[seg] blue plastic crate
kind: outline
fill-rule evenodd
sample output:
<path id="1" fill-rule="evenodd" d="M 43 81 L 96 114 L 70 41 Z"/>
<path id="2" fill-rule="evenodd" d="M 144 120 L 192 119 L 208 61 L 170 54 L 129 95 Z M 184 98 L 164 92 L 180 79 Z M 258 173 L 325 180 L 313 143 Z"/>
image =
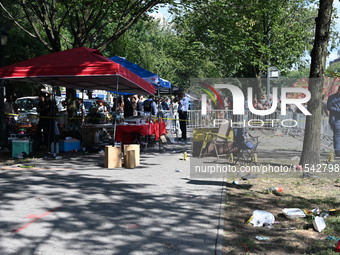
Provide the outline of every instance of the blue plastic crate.
<path id="1" fill-rule="evenodd" d="M 80 150 L 81 149 L 81 145 L 79 140 L 73 139 L 71 140 L 65 140 L 59 141 L 59 151 L 62 152 L 67 152 L 76 150 Z"/>

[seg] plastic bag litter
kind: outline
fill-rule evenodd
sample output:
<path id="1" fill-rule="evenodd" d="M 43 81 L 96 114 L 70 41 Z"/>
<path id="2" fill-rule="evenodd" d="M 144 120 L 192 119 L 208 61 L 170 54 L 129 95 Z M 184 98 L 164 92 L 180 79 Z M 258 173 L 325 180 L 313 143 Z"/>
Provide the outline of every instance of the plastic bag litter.
<path id="1" fill-rule="evenodd" d="M 316 216 L 313 221 L 313 225 L 316 231 L 321 232 L 326 228 L 326 224 L 323 218 L 319 216 Z"/>
<path id="2" fill-rule="evenodd" d="M 299 218 L 306 217 L 306 214 L 301 209 L 297 208 L 285 208 L 283 209 L 282 210 L 283 214 L 288 218 L 291 219 L 295 218 Z"/>
<path id="3" fill-rule="evenodd" d="M 255 210 L 253 213 L 253 215 L 251 217 L 250 223 L 254 225 L 255 227 L 262 226 L 265 224 L 272 224 L 275 222 L 275 218 L 273 214 L 269 212 L 260 210 Z"/>
<path id="4" fill-rule="evenodd" d="M 267 237 L 257 236 L 254 238 L 260 241 L 264 240 L 268 240 L 271 238 Z"/>

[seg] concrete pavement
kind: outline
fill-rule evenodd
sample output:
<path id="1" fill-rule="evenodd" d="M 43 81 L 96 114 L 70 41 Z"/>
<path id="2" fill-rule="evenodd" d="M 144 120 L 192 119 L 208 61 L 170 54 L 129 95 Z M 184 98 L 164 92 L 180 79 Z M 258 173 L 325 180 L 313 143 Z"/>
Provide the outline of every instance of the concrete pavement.
<path id="1" fill-rule="evenodd" d="M 20 168 L 16 166 L 3 166 L 0 170 L 0 254 L 30 255 L 35 254 L 43 255 L 130 254 L 219 254 L 222 248 L 221 241 L 218 237 L 219 225 L 223 226 L 223 211 L 225 186 L 223 180 L 190 180 L 189 171 L 190 162 L 180 160 L 186 147 L 182 145 L 176 148 L 167 148 L 167 153 L 148 152 L 141 155 L 141 167 L 133 169 L 103 169 L 103 154 L 94 154 L 65 156 L 62 160 L 37 160 L 28 164 L 36 168 Z"/>

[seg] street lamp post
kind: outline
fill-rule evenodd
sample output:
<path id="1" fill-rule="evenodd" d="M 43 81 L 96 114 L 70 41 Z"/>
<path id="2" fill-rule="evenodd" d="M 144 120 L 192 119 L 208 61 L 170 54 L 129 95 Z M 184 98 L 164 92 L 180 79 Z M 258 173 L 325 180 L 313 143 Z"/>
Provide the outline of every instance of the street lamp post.
<path id="1" fill-rule="evenodd" d="M 4 108 L 4 83 L 2 79 L 0 81 L 0 148 L 3 149 L 6 147 L 6 122 Z M 4 48 L 7 43 L 8 35 L 5 29 L 0 29 L 0 67 L 4 67 Z"/>

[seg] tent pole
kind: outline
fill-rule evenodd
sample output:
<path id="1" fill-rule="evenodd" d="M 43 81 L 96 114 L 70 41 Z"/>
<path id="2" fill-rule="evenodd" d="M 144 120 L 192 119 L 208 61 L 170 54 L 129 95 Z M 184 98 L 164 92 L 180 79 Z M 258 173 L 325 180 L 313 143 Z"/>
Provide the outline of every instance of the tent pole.
<path id="1" fill-rule="evenodd" d="M 118 101 L 118 97 L 119 81 L 119 76 L 117 76 L 116 91 L 116 97 L 115 110 L 114 125 L 113 141 L 113 145 L 115 145 L 116 137 L 116 133 L 117 117 Z"/>
<path id="2" fill-rule="evenodd" d="M 52 97 L 50 100 L 51 107 L 52 107 L 51 111 L 52 115 L 49 120 L 47 117 L 49 128 L 47 143 L 48 148 L 47 148 L 50 153 L 52 155 L 51 146 L 53 142 L 53 153 L 55 153 L 56 149 L 56 144 L 55 123 L 56 111 L 55 113 L 56 107 L 55 102 L 56 104 L 55 95 L 56 91 L 55 86 L 55 81 L 52 81 Z M 50 133 L 53 132 L 52 134 Z M 54 156 L 53 154 L 52 156 Z"/>

